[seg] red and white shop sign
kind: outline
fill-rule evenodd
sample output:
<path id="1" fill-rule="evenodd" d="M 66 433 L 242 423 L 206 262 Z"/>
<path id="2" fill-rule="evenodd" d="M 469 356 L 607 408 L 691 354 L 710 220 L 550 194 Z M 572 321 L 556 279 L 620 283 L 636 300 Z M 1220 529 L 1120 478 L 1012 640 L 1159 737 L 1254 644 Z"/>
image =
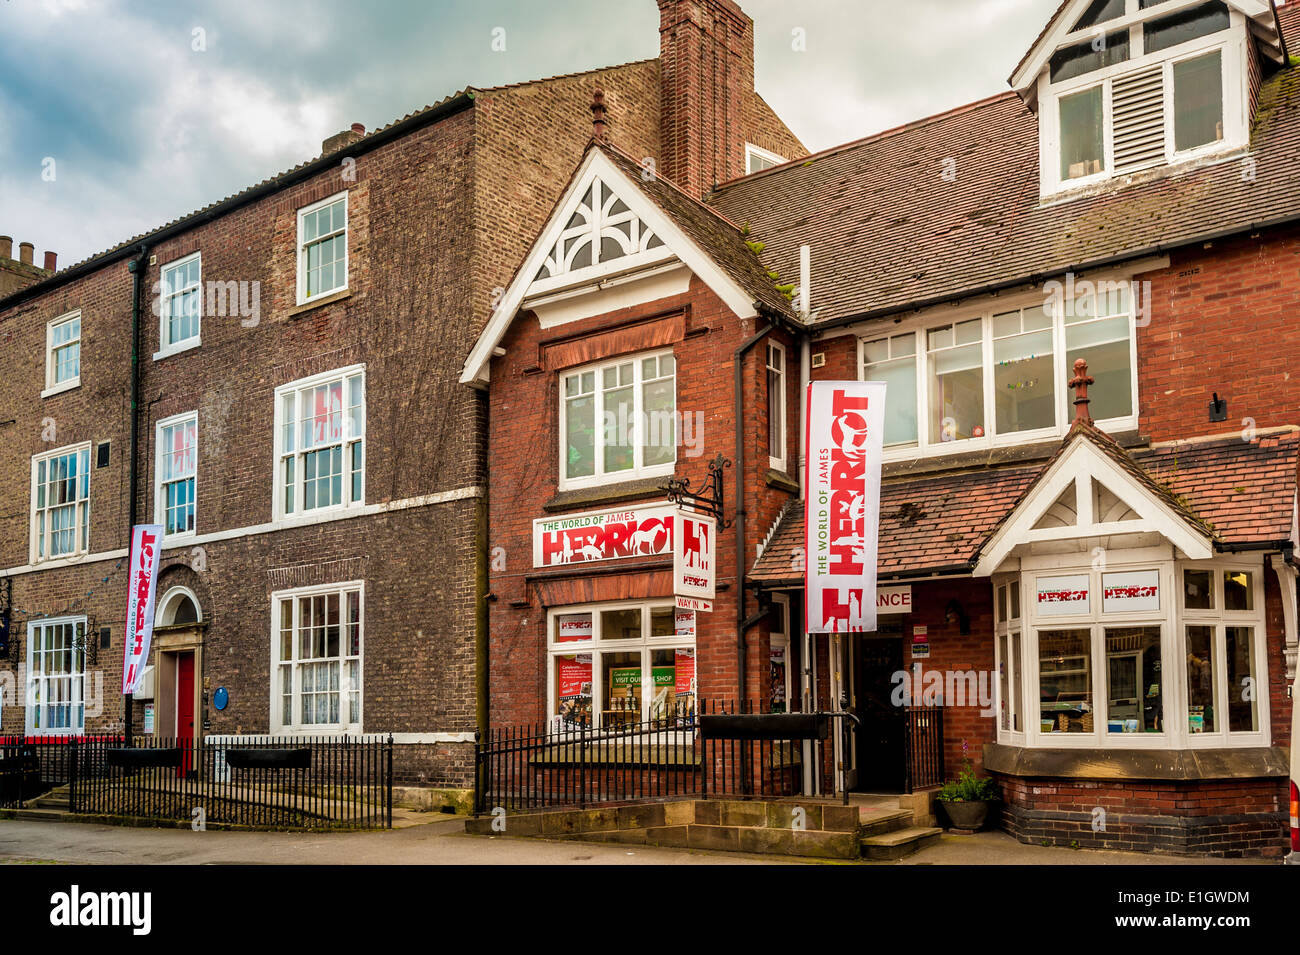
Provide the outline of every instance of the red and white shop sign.
<path id="1" fill-rule="evenodd" d="M 1159 572 L 1155 570 L 1106 573 L 1102 574 L 1102 613 L 1145 611 L 1156 611 L 1160 610 L 1159 589 Z"/>
<path id="2" fill-rule="evenodd" d="M 560 615 L 557 620 L 556 642 L 572 642 L 590 640 L 593 635 L 593 619 L 590 613 Z"/>
<path id="3" fill-rule="evenodd" d="M 1037 612 L 1039 616 L 1067 616 L 1089 612 L 1089 600 L 1090 578 L 1088 574 L 1037 578 Z"/>
<path id="4" fill-rule="evenodd" d="M 122 694 L 134 694 L 139 688 L 149 653 L 154 620 L 154 608 L 162 525 L 146 524 L 133 527 L 129 554 L 127 615 L 125 625 L 125 644 Z"/>
<path id="5" fill-rule="evenodd" d="M 912 612 L 912 594 L 910 586 L 879 588 L 877 592 L 876 606 L 878 615 L 904 614 Z"/>
<path id="6" fill-rule="evenodd" d="M 873 632 L 877 625 L 877 564 L 880 487 L 886 387 L 883 382 L 845 382 L 826 381 L 809 383 L 807 405 L 808 478 L 806 488 L 805 630 L 810 633 Z"/>
<path id="7" fill-rule="evenodd" d="M 677 595 L 675 598 L 675 606 L 678 610 L 696 612 L 694 611 L 707 612 L 712 612 L 712 602 L 708 600 L 699 598 L 688 597 Z"/>
<path id="8" fill-rule="evenodd" d="M 543 567 L 587 563 L 641 556 L 656 556 L 668 553 L 672 543 L 673 514 L 677 509 L 671 505 L 660 505 L 655 507 L 616 511 L 595 512 L 534 520 L 533 528 L 533 567 Z"/>
<path id="9" fill-rule="evenodd" d="M 680 509 L 674 515 L 673 534 L 674 592 L 675 596 L 711 601 L 715 596 L 716 570 L 716 521 L 714 517 Z"/>

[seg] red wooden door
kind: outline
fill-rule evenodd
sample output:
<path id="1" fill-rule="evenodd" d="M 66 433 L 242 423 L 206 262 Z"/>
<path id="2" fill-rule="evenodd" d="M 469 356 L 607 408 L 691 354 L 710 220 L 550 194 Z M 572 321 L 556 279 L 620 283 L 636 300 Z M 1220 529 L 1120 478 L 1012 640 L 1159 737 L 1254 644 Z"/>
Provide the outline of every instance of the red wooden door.
<path id="1" fill-rule="evenodd" d="M 176 702 L 177 725 L 176 729 L 177 745 L 183 748 L 182 765 L 178 774 L 187 775 L 191 768 L 191 754 L 195 736 L 194 677 L 194 653 L 179 654 L 177 659 Z"/>

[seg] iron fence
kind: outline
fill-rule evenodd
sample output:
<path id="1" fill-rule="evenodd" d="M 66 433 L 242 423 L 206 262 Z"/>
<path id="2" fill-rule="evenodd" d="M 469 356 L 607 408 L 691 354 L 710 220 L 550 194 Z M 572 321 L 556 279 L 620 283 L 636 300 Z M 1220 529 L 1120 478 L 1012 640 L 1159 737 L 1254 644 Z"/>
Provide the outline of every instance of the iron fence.
<path id="1" fill-rule="evenodd" d="M 499 807 L 514 811 L 564 806 L 582 807 L 680 797 L 775 797 L 801 794 L 805 785 L 805 769 L 815 773 L 804 736 L 782 736 L 778 730 L 757 738 L 709 736 L 700 732 L 701 716 L 769 714 L 763 704 L 703 700 L 697 705 L 680 705 L 647 718 L 608 714 L 605 726 L 593 727 L 584 722 L 551 721 L 521 726 L 495 728 L 477 739 L 475 803 L 477 813 Z"/>
<path id="2" fill-rule="evenodd" d="M 15 808 L 68 784 L 71 780 L 73 740 L 83 746 L 89 743 L 101 742 L 107 745 L 121 745 L 121 737 L 111 736 L 89 737 L 53 736 L 0 736 L 0 808 Z"/>
<path id="3" fill-rule="evenodd" d="M 919 790 L 942 785 L 945 779 L 943 711 L 941 707 L 928 706 L 924 707 L 908 707 L 904 719 L 904 750 L 906 757 L 906 792 L 911 793 Z"/>
<path id="4" fill-rule="evenodd" d="M 260 737 L 246 741 L 174 739 L 138 736 L 129 748 L 118 739 L 73 738 L 63 743 L 67 769 L 70 812 L 161 820 L 183 820 L 195 825 L 219 824 L 271 829 L 372 829 L 392 826 L 392 739 L 380 737 Z"/>

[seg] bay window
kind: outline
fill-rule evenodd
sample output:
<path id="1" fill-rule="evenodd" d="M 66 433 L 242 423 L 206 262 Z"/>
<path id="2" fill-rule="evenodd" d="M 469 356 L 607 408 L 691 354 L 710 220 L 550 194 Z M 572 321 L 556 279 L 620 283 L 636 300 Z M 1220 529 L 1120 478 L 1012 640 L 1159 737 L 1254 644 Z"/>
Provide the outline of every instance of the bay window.
<path id="1" fill-rule="evenodd" d="M 31 622 L 28 626 L 26 728 L 27 735 L 83 735 L 85 730 L 85 617 L 63 617 Z"/>
<path id="2" fill-rule="evenodd" d="M 1090 393 L 1092 418 L 1109 430 L 1136 426 L 1134 334 L 1136 320 L 1134 299 L 1128 282 L 1101 280 L 1041 295 L 1017 305 L 1014 301 L 939 324 L 921 319 L 910 322 L 914 327 L 882 337 L 863 336 L 859 343 L 862 380 L 886 382 L 889 392 L 884 439 L 888 459 L 1045 440 L 1064 434 L 1072 421 L 1066 385 L 1076 358 L 1085 358 L 1097 386 Z"/>
<path id="3" fill-rule="evenodd" d="M 1086 571 L 1028 570 L 1014 577 L 994 580 L 994 642 L 999 700 L 997 730 L 1000 741 L 1032 746 L 1143 749 L 1268 745 L 1267 710 L 1260 701 L 1266 685 L 1262 599 L 1262 565 L 1245 566 L 1224 562 L 1165 562 L 1147 566 L 1103 567 Z M 1021 582 L 1028 597 L 1022 618 L 1011 591 Z M 1024 714 L 1024 703 L 1037 697 L 1036 713 Z"/>
<path id="4" fill-rule="evenodd" d="M 550 611 L 548 618 L 549 674 L 549 714 L 558 727 L 566 729 L 603 727 L 614 728 L 647 720 L 666 721 L 668 725 L 690 725 L 696 709 L 695 636 L 695 612 L 676 609 L 672 603 L 644 603 L 560 608 Z"/>
<path id="5" fill-rule="evenodd" d="M 560 382 L 561 459 L 559 480 L 562 488 L 591 487 L 614 479 L 629 479 L 672 474 L 676 460 L 677 433 L 675 363 L 671 351 L 616 360 L 562 374 Z"/>
<path id="6" fill-rule="evenodd" d="M 363 614 L 362 583 L 355 582 L 276 593 L 272 598 L 274 627 L 273 651 L 272 710 L 275 731 L 298 731 L 360 732 L 362 724 L 362 651 Z"/>
<path id="7" fill-rule="evenodd" d="M 364 503 L 365 378 L 361 365 L 286 384 L 276 390 L 276 419 L 275 434 L 277 469 L 275 503 L 277 516 L 291 516 L 316 511 L 358 506 Z"/>
<path id="8" fill-rule="evenodd" d="M 59 558 L 69 558 L 89 552 L 90 514 L 90 442 L 82 445 L 55 450 L 32 458 L 32 511 L 31 515 L 32 555 L 33 562 Z"/>

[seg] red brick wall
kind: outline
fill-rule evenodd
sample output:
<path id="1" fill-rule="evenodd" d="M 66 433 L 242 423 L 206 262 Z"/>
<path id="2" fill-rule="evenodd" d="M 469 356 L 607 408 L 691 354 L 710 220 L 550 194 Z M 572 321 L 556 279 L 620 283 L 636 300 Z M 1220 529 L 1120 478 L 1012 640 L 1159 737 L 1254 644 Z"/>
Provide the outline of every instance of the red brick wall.
<path id="1" fill-rule="evenodd" d="M 1138 330 L 1139 396 L 1142 433 L 1157 441 L 1240 431 L 1253 421 L 1255 429 L 1300 424 L 1300 375 L 1296 374 L 1296 356 L 1300 354 L 1300 326 L 1294 319 L 1300 304 L 1300 228 L 1292 227 L 1257 236 L 1218 241 L 1208 247 L 1174 252 L 1168 269 L 1137 276 L 1152 283 L 1151 324 Z M 1215 391 L 1228 401 L 1228 421 L 1215 424 L 1208 421 L 1208 405 Z"/>
<path id="2" fill-rule="evenodd" d="M 740 320 L 697 278 L 687 293 L 544 331 L 530 312 L 517 317 L 502 343 L 507 354 L 494 360 L 491 368 L 489 462 L 491 547 L 504 549 L 506 567 L 491 574 L 491 691 L 493 724 L 501 725 L 542 719 L 546 703 L 545 607 L 532 578 L 532 520 L 541 517 L 606 508 L 605 504 L 577 504 L 549 513 L 545 507 L 558 490 L 558 368 L 537 369 L 540 348 L 547 339 L 585 337 L 639 320 L 681 322 L 682 338 L 672 345 L 677 365 L 677 408 L 682 414 L 702 414 L 702 455 L 688 459 L 679 447 L 677 473 L 699 488 L 707 477 L 707 463 L 718 453 L 734 458 L 732 351 L 755 330 L 754 319 Z M 698 614 L 697 671 L 702 697 L 734 697 L 738 690 L 735 626 L 737 595 L 733 532 L 718 534 L 718 595 L 712 612 Z M 764 356 L 761 348 L 754 348 L 745 361 L 746 402 L 760 402 L 757 414 L 746 411 L 746 462 L 726 471 L 727 517 L 734 517 L 736 473 L 744 473 L 750 515 L 746 543 L 748 567 L 757 542 L 789 493 L 767 487 L 762 478 L 768 466 Z M 592 569 L 625 566 L 630 574 L 599 585 L 602 599 L 626 596 L 672 597 L 670 585 L 655 591 L 648 574 L 663 567 L 663 558 L 606 562 Z M 764 643 L 751 635 L 746 696 L 757 697 L 766 660 Z M 646 503 L 665 500 L 662 492 L 648 491 L 639 500 Z M 757 606 L 751 597 L 747 609 L 752 613 Z"/>

